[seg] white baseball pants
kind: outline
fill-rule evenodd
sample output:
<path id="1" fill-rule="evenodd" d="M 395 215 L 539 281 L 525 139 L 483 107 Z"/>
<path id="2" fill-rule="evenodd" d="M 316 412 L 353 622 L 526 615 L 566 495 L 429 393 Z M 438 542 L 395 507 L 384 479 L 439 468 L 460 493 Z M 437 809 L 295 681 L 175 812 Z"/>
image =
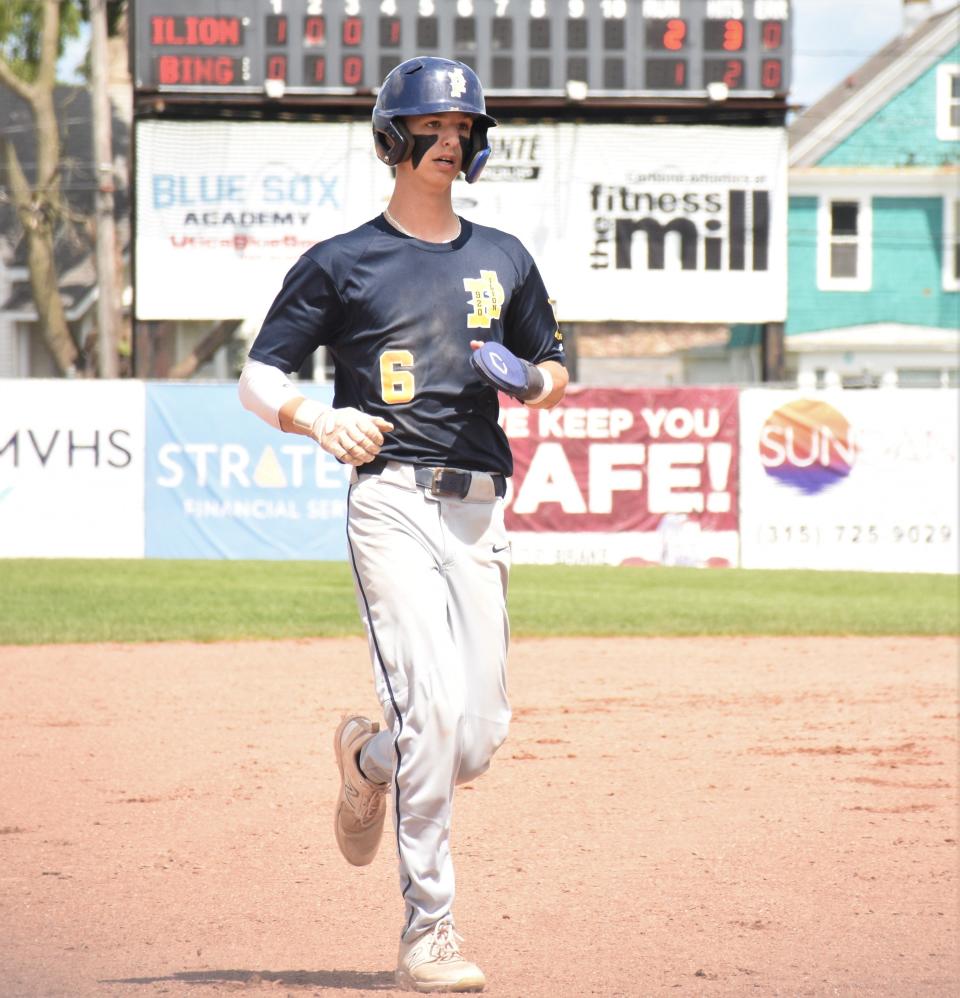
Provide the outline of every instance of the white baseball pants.
<path id="1" fill-rule="evenodd" d="M 369 778 L 392 782 L 394 823 L 398 851 L 401 891 L 406 907 L 402 940 L 409 942 L 451 913 L 456 883 L 449 845 L 454 787 L 482 775 L 506 736 L 510 718 L 506 686 L 506 658 L 509 636 L 506 600 L 510 553 L 503 517 L 503 499 L 472 501 L 433 495 L 413 482 L 412 468 L 391 462 L 380 475 L 354 474 L 349 494 L 348 538 L 360 612 L 367 631 L 376 688 L 387 726 L 366 747 L 361 762 Z"/>

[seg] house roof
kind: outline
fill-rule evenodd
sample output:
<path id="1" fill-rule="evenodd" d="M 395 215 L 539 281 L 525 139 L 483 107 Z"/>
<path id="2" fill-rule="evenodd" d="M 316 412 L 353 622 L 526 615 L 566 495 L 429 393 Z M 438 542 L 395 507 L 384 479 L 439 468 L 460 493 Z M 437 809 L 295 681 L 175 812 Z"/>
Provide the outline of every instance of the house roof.
<path id="1" fill-rule="evenodd" d="M 894 94 L 899 93 L 936 63 L 956 43 L 960 29 L 960 3 L 927 19 L 909 34 L 898 36 L 877 52 L 818 101 L 805 110 L 788 128 L 791 167 L 814 165 L 886 104 Z"/>

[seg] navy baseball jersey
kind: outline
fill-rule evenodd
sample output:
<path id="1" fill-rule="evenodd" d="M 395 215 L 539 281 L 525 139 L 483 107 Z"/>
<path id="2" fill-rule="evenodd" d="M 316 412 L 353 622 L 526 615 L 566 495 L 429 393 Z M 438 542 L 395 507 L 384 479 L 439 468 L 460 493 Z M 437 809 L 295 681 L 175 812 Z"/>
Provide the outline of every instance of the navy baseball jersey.
<path id="1" fill-rule="evenodd" d="M 498 230 L 461 220 L 461 234 L 450 243 L 429 243 L 398 232 L 381 215 L 353 230 L 314 245 L 289 271 L 250 352 L 250 357 L 292 374 L 321 345 L 335 360 L 335 407 L 352 407 L 394 423 L 381 451 L 384 458 L 421 465 L 438 465 L 512 474 L 512 460 L 508 440 L 498 424 L 499 406 L 496 391 L 480 379 L 470 364 L 470 340 L 498 341 L 529 362 L 563 361 L 562 339 L 537 266 L 518 239 Z"/>

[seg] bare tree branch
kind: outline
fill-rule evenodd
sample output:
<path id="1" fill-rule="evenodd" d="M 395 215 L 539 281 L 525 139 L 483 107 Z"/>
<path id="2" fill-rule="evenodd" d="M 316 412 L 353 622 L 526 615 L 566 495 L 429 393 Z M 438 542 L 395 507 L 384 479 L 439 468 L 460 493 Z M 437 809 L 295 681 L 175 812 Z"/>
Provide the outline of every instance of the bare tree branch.
<path id="1" fill-rule="evenodd" d="M 54 99 L 60 18 L 60 8 L 58 0 L 45 0 L 40 61 L 32 105 L 37 127 L 37 187 L 43 190 L 51 211 L 57 215 L 60 211 L 60 139 Z"/>
<path id="2" fill-rule="evenodd" d="M 46 213 L 44 201 L 30 188 L 12 143 L 0 139 L 0 149 L 10 181 L 13 202 L 26 235 L 28 269 L 32 293 L 41 329 L 61 372 L 69 374 L 76 366 L 80 354 L 70 333 L 58 287 L 50 216 Z"/>
<path id="3" fill-rule="evenodd" d="M 211 358 L 221 346 L 229 341 L 236 330 L 242 323 L 238 320 L 222 320 L 215 325 L 207 335 L 188 356 L 172 367 L 169 371 L 167 376 L 171 379 L 186 379 L 192 377 L 199 367 Z"/>
<path id="4" fill-rule="evenodd" d="M 52 91 L 56 83 L 56 68 L 58 57 L 60 26 L 60 0 L 45 0 L 45 7 L 41 37 L 40 56 L 37 80 L 37 87 L 39 91 L 47 90 Z"/>
<path id="5" fill-rule="evenodd" d="M 28 83 L 17 76 L 6 61 L 0 55 L 0 82 L 22 98 L 32 104 L 34 100 L 34 88 Z"/>
<path id="6" fill-rule="evenodd" d="M 32 199 L 32 193 L 28 182 L 18 158 L 12 142 L 0 135 L 0 149 L 8 177 L 12 196 L 11 201 L 17 211 L 18 217 L 25 229 L 30 227 L 29 216 L 29 206 Z"/>
<path id="7" fill-rule="evenodd" d="M 36 170 L 35 185 L 31 186 L 12 142 L 8 140 L 0 142 L 0 150 L 6 169 L 12 204 L 26 236 L 27 262 L 32 295 L 42 333 L 62 373 L 69 374 L 77 367 L 79 351 L 70 331 L 59 289 L 55 250 L 57 228 L 64 215 L 60 186 L 60 139 L 54 99 L 60 23 L 60 6 L 58 0 L 44 0 L 40 53 L 36 79 L 31 85 L 19 78 L 8 63 L 0 57 L 0 83 L 28 102 L 34 120 L 36 144 Z"/>

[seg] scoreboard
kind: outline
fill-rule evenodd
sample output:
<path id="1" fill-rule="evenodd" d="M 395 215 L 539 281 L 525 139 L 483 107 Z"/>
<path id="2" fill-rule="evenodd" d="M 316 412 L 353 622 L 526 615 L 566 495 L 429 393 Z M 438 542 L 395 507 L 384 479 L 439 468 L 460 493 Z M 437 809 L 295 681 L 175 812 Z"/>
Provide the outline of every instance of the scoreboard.
<path id="1" fill-rule="evenodd" d="M 414 55 L 438 55 L 462 61 L 476 70 L 489 96 L 615 97 L 668 95 L 697 97 L 719 92 L 735 96 L 784 96 L 790 86 L 791 0 L 134 0 L 133 47 L 134 86 L 142 92 L 342 96 L 374 93 L 391 68 Z"/>

